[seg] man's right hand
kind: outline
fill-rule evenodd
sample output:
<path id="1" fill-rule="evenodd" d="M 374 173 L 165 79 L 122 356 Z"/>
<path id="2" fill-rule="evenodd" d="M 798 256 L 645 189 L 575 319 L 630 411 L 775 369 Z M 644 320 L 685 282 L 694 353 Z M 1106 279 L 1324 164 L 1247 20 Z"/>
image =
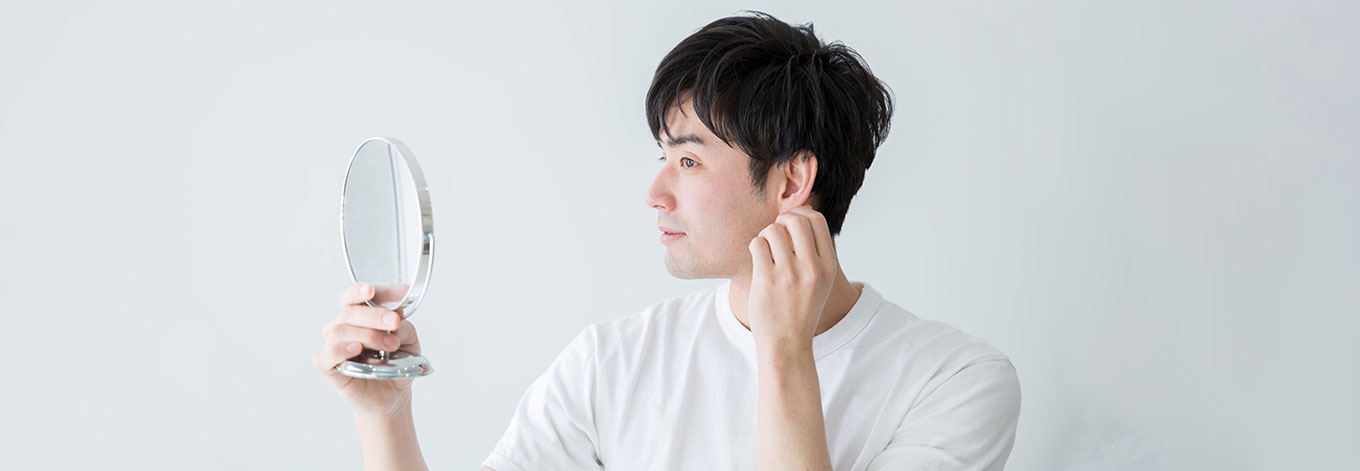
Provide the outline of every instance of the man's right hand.
<path id="1" fill-rule="evenodd" d="M 337 390 L 343 399 L 358 415 L 380 420 L 392 417 L 410 407 L 412 380 L 372 380 L 355 378 L 343 375 L 333 369 L 338 364 L 359 354 L 362 348 L 390 351 L 402 350 L 419 354 L 420 346 L 414 326 L 403 319 L 401 312 L 366 305 L 365 301 L 372 299 L 377 303 L 399 300 L 405 293 L 403 287 L 388 289 L 360 282 L 345 286 L 340 293 L 341 308 L 338 315 L 323 327 L 324 344 L 313 356 L 314 365 Z"/>

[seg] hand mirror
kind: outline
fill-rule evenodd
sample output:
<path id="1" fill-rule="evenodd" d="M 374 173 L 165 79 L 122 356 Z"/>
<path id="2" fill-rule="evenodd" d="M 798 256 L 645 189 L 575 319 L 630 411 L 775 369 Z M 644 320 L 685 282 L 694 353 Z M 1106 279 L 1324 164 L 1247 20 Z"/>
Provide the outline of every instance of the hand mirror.
<path id="1" fill-rule="evenodd" d="M 412 152 L 401 142 L 392 138 L 374 137 L 363 141 L 350 161 L 343 187 L 341 205 L 342 246 L 352 282 L 369 282 L 374 288 L 374 297 L 365 304 L 397 311 L 405 319 L 413 315 L 425 291 L 432 266 L 433 240 L 431 207 L 425 180 Z M 393 352 L 364 349 L 359 355 L 336 366 L 337 371 L 351 377 L 370 379 L 406 379 L 429 375 L 433 370 L 428 360 L 421 355 L 400 350 Z"/>

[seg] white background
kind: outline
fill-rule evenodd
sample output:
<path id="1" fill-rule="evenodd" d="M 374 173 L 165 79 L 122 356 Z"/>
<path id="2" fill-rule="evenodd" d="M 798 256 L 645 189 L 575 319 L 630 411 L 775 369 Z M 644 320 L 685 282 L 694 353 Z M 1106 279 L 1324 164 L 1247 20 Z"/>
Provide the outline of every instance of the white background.
<path id="1" fill-rule="evenodd" d="M 530 2 L 22 2 L 6 0 L 0 8 L 0 284 L 5 355 L 0 382 L 0 468 L 13 469 L 358 469 L 360 454 L 350 412 L 309 363 L 347 277 L 339 247 L 339 193 L 346 164 L 357 143 L 374 134 L 400 137 L 416 151 L 431 186 L 438 248 L 430 293 L 414 320 L 437 373 L 416 383 L 416 419 L 427 462 L 437 469 L 476 469 L 504 429 L 520 394 L 579 329 L 718 282 L 673 280 L 664 269 L 654 212 L 641 201 L 659 155 L 643 117 L 643 98 L 657 62 L 681 39 L 711 20 L 745 9 L 763 9 L 856 48 L 897 96 L 894 126 L 850 211 L 839 245 L 844 271 L 921 317 L 942 320 L 988 341 L 1012 357 L 1023 384 L 1023 411 L 1009 470 L 1229 469 L 1240 470 L 1338 469 L 1358 460 L 1360 380 L 1356 285 L 1360 284 L 1360 61 L 1356 3 L 1309 1 L 748 2 L 620 3 Z"/>

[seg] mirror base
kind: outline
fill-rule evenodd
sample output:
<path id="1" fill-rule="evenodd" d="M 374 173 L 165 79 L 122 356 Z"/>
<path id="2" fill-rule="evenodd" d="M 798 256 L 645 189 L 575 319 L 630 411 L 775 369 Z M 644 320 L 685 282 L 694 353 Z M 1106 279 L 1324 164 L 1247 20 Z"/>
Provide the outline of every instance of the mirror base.
<path id="1" fill-rule="evenodd" d="M 420 355 L 404 351 L 391 352 L 388 359 L 384 361 L 378 355 L 376 351 L 365 350 L 358 356 L 342 363 L 335 368 L 336 371 L 347 376 L 364 379 L 381 379 L 390 380 L 411 379 L 428 375 L 432 373 L 433 369 L 428 359 Z"/>

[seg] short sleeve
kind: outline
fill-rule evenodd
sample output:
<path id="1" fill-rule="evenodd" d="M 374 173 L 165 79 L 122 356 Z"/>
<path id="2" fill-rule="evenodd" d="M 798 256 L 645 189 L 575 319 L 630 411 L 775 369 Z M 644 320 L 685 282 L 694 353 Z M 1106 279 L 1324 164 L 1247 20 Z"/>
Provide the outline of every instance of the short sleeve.
<path id="1" fill-rule="evenodd" d="M 594 402 L 596 383 L 595 350 L 597 337 L 592 326 L 585 329 L 558 355 L 545 372 L 532 383 L 519 402 L 507 430 L 482 465 L 501 471 L 584 470 L 599 470 L 604 468 L 598 458 L 598 437 L 594 421 Z"/>
<path id="2" fill-rule="evenodd" d="M 902 470 L 959 470 L 1002 471 L 1012 449 L 1021 405 L 1020 385 L 1014 367 L 1007 358 L 982 361 L 965 366 L 926 395 L 910 409 L 885 449 L 871 461 L 867 469 L 873 471 Z"/>

